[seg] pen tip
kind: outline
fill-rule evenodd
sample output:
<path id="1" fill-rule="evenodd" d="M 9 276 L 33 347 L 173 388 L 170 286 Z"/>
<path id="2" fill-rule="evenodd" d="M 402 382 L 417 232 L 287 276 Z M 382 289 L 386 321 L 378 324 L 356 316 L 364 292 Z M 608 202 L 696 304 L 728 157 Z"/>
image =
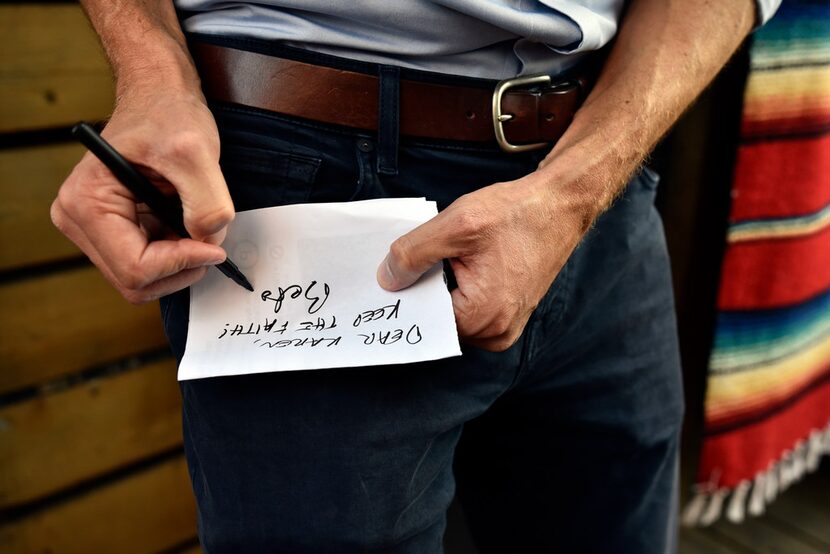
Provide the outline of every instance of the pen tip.
<path id="1" fill-rule="evenodd" d="M 239 285 L 251 292 L 254 292 L 254 288 L 245 276 L 239 269 L 230 259 L 226 259 L 225 261 L 215 266 L 218 269 L 225 275 Z"/>
<path id="2" fill-rule="evenodd" d="M 250 292 L 254 292 L 254 289 L 250 282 L 245 278 L 243 277 L 243 283 L 239 283 Z"/>

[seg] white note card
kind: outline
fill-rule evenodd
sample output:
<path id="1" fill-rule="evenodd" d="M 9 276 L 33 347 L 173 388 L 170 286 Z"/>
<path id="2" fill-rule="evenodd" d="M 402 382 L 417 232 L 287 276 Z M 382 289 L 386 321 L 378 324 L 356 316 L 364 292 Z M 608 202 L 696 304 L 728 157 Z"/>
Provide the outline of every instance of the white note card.
<path id="1" fill-rule="evenodd" d="M 212 268 L 203 279 L 191 287 L 189 325 L 185 353 L 178 372 L 179 380 L 269 372 L 408 363 L 461 355 L 451 302 L 439 263 L 411 287 L 395 293 L 383 290 L 376 281 L 376 271 L 393 241 L 437 214 L 436 204 L 420 197 L 338 203 L 293 205 L 238 212 L 222 246 L 255 288 L 252 294 Z"/>

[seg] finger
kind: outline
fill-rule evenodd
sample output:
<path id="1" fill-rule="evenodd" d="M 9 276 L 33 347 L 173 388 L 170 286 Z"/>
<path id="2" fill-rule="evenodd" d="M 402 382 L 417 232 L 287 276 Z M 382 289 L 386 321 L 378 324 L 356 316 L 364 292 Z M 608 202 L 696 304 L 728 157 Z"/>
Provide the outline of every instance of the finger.
<path id="1" fill-rule="evenodd" d="M 497 337 L 509 331 L 512 318 L 499 311 L 498 302 L 492 301 L 499 296 L 500 287 L 495 287 L 482 277 L 480 268 L 468 265 L 464 261 L 457 259 L 451 259 L 450 263 L 459 286 L 450 293 L 459 337 L 466 338 L 488 339 Z"/>
<path id="2" fill-rule="evenodd" d="M 120 274 L 122 281 L 131 289 L 136 290 L 146 288 L 153 283 L 187 270 L 221 263 L 227 258 L 224 250 L 218 246 L 191 239 L 177 239 L 175 240 L 160 240 L 147 243 L 145 248 L 138 253 L 137 259 L 126 267 L 132 272 L 128 275 Z M 115 272 L 121 271 L 123 267 L 116 267 Z"/>
<path id="3" fill-rule="evenodd" d="M 168 240 L 149 242 L 146 235 L 137 224 L 133 206 L 124 206 L 119 210 L 114 204 L 110 212 L 101 214 L 97 217 L 85 217 L 82 226 L 73 213 L 64 209 L 73 228 L 73 241 L 76 237 L 88 247 L 83 250 L 89 255 L 91 251 L 108 268 L 121 290 L 135 291 L 143 288 L 156 281 L 187 269 L 221 263 L 226 257 L 224 250 L 218 246 L 190 239 Z"/>
<path id="4" fill-rule="evenodd" d="M 451 293 L 454 314 L 459 337 L 466 342 L 497 342 L 516 334 L 515 329 L 521 327 L 508 314 L 492 310 L 492 306 L 488 305 L 483 308 L 467 297 L 459 288 Z"/>
<path id="5" fill-rule="evenodd" d="M 470 270 L 457 260 L 452 260 L 451 264 L 461 286 L 451 292 L 452 303 L 459 337 L 464 343 L 492 352 L 500 352 L 509 348 L 518 340 L 527 321 L 526 317 L 523 322 L 514 321 L 514 317 L 498 311 L 494 311 L 491 303 L 482 302 L 482 299 L 492 296 L 476 288 L 479 281 L 472 279 Z"/>
<path id="6" fill-rule="evenodd" d="M 54 225 L 80 249 L 101 272 L 108 281 L 120 291 L 116 278 L 105 262 L 100 256 L 86 237 L 86 235 L 83 231 L 66 212 L 61 205 L 59 199 L 56 199 L 51 206 L 50 214 Z"/>
<path id="7" fill-rule="evenodd" d="M 451 293 L 457 328 L 460 340 L 465 343 L 492 352 L 500 352 L 506 350 L 516 342 L 521 333 L 506 320 L 499 319 L 497 314 L 483 313 L 459 288 Z"/>
<path id="8" fill-rule="evenodd" d="M 502 336 L 483 339 L 473 338 L 468 337 L 461 339 L 464 343 L 489 352 L 503 352 L 507 350 L 517 342 L 521 335 L 506 334 Z"/>
<path id="9" fill-rule="evenodd" d="M 476 337 L 484 333 L 489 324 L 489 318 L 482 314 L 478 304 L 471 300 L 469 296 L 460 287 L 451 292 L 452 305 L 456 322 L 456 326 L 460 337 L 464 338 L 471 337 Z"/>
<path id="10" fill-rule="evenodd" d="M 190 286 L 202 279 L 209 270 L 209 267 L 197 267 L 199 268 L 186 269 L 175 274 L 159 280 L 142 289 L 134 292 L 130 300 L 134 303 L 143 303 L 152 301 Z"/>
<path id="11" fill-rule="evenodd" d="M 377 281 L 384 289 L 395 291 L 405 288 L 413 284 L 428 270 L 443 259 L 455 257 L 465 253 L 466 236 L 453 226 L 453 217 L 443 212 L 393 242 L 387 255 L 378 268 L 377 273 Z"/>
<path id="12" fill-rule="evenodd" d="M 74 241 L 104 275 L 128 301 L 134 304 L 140 304 L 154 300 L 187 287 L 200 280 L 208 270 L 208 266 L 188 268 L 158 280 L 142 288 L 136 289 L 129 289 L 122 284 L 109 266 L 98 252 L 94 245 L 90 243 L 82 229 L 76 225 L 71 218 L 67 218 L 60 214 L 60 207 L 56 205 L 53 209 L 53 219 L 61 220 L 60 228 Z"/>

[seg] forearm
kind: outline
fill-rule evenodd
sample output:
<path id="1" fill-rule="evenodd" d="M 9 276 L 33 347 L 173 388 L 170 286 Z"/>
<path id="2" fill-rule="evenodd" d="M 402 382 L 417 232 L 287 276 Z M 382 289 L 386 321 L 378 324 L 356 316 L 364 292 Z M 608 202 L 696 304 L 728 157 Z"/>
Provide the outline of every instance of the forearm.
<path id="1" fill-rule="evenodd" d="M 200 95 L 199 79 L 191 58 L 171 0 L 81 0 L 81 4 L 100 38 L 115 74 L 117 95 L 120 99 L 126 92 L 163 86 L 166 90 L 186 92 Z"/>
<path id="2" fill-rule="evenodd" d="M 657 142 L 712 79 L 739 46 L 752 27 L 756 13 L 753 0 L 735 0 L 727 2 L 708 2 L 704 0 L 634 0 L 624 19 L 616 42 L 594 88 L 567 131 L 540 166 L 540 173 L 551 186 L 551 191 L 583 214 L 586 224 L 609 205 Z M 568 183 L 564 190 L 556 185 L 560 183 Z"/>

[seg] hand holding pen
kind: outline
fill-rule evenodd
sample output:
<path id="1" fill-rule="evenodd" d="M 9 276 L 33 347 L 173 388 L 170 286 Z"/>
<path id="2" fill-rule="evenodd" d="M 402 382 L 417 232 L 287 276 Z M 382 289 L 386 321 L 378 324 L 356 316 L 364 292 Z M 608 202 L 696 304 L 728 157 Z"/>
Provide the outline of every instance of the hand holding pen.
<path id="1" fill-rule="evenodd" d="M 83 122 L 76 125 L 72 130 L 72 135 L 88 148 L 92 153 L 108 167 L 115 177 L 133 193 L 137 199 L 145 203 L 160 220 L 171 230 L 183 238 L 190 238 L 189 234 L 185 228 L 181 206 L 164 195 L 143 175 L 108 143 L 88 124 Z M 217 269 L 238 284 L 249 291 L 253 291 L 253 287 L 239 269 L 230 259 L 226 258 L 223 262 L 216 264 Z"/>
<path id="2" fill-rule="evenodd" d="M 144 172 L 154 176 L 153 181 L 173 188 L 182 200 L 186 230 L 196 239 L 152 240 L 142 224 L 148 216 L 139 214 L 137 204 L 143 202 L 92 156 L 85 156 L 65 181 L 52 207 L 52 216 L 56 226 L 83 250 L 121 294 L 132 303 L 146 302 L 188 286 L 202 278 L 210 265 L 218 265 L 227 259 L 224 250 L 216 244 L 223 239 L 225 228 L 233 216 L 233 206 L 218 164 L 218 140 L 212 118 L 206 107 L 203 113 L 185 113 L 193 104 L 180 106 L 175 118 L 153 115 L 142 120 L 135 109 L 127 116 L 116 113 L 108 126 L 108 135 L 114 144 L 124 149 L 131 162 L 141 165 Z M 171 223 L 168 228 L 182 230 L 166 216 Z M 160 194 L 167 204 L 171 198 Z"/>

